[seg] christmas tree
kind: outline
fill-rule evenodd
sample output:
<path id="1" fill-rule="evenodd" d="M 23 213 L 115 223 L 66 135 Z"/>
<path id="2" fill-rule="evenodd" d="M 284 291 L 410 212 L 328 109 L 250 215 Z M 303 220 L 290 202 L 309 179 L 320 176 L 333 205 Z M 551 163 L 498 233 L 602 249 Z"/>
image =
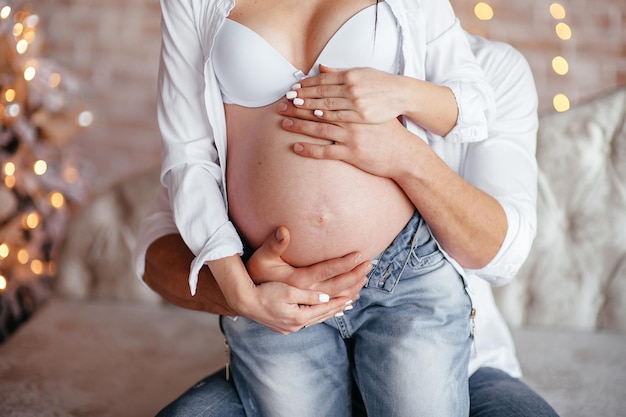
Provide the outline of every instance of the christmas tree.
<path id="1" fill-rule="evenodd" d="M 90 124 L 92 117 L 80 101 L 78 84 L 68 72 L 63 70 L 52 60 L 41 57 L 44 42 L 39 32 L 40 19 L 25 2 L 0 0 L 0 321 L 0 344 L 50 296 L 54 271 L 55 250 L 62 238 L 72 205 L 85 199 L 86 195 L 85 167 L 67 146 L 83 128 Z"/>

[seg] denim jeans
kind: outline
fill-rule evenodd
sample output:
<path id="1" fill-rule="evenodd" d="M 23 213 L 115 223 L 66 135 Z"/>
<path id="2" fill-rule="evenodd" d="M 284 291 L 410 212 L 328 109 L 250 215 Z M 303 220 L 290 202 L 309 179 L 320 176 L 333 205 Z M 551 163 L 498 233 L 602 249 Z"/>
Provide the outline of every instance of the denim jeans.
<path id="1" fill-rule="evenodd" d="M 243 317 L 236 319 L 222 318 L 221 325 L 231 349 L 232 375 L 247 417 L 320 417 L 348 417 L 352 415 L 352 380 L 356 381 L 369 417 L 407 416 L 452 417 L 469 415 L 468 365 L 471 342 L 471 303 L 462 278 L 441 253 L 428 228 L 417 212 L 388 248 L 373 261 L 374 267 L 368 276 L 369 280 L 352 310 L 342 316 L 288 335 L 277 334 L 258 323 Z"/>
<path id="2" fill-rule="evenodd" d="M 520 380 L 496 369 L 488 368 L 480 368 L 469 378 L 470 402 L 470 417 L 559 417 L 554 409 L 540 396 Z M 156 417 L 246 417 L 243 407 L 232 382 L 225 379 L 225 371 L 222 369 L 199 382 L 160 412 Z M 352 417 L 367 417 L 360 397 L 357 391 L 353 397 L 353 412 Z"/>

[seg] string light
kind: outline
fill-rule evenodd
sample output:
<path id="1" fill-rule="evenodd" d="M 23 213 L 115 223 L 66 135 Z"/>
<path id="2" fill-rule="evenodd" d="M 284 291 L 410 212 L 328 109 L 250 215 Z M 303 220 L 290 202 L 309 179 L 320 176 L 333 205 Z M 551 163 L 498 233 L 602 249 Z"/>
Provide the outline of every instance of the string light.
<path id="1" fill-rule="evenodd" d="M 42 261 L 38 260 L 39 259 L 35 259 L 31 262 L 30 267 L 32 272 L 37 275 L 41 275 L 43 273 L 43 269 L 44 270 Z"/>
<path id="2" fill-rule="evenodd" d="M 474 9 L 474 13 L 479 20 L 490 20 L 493 18 L 494 14 L 492 7 L 488 4 L 484 2 L 480 2 L 475 5 Z"/>
<path id="3" fill-rule="evenodd" d="M 62 193 L 58 192 L 52 192 L 49 197 L 50 204 L 55 208 L 62 208 L 65 203 L 65 198 Z"/>
<path id="4" fill-rule="evenodd" d="M 569 110 L 571 106 L 570 100 L 565 93 L 557 93 L 553 98 L 553 107 L 558 112 L 564 112 Z M 555 73 L 559 75 L 566 75 L 569 71 L 569 64 L 566 58 L 559 56 L 555 56 L 552 61 L 552 68 Z M 571 39 L 572 33 L 570 26 L 564 22 L 560 21 L 555 25 L 555 32 L 560 39 L 566 41 Z M 551 4 L 549 8 L 550 14 L 555 20 L 563 20 L 566 16 L 566 11 L 564 6 L 556 2 Z"/>
<path id="5" fill-rule="evenodd" d="M 20 249 L 17 254 L 17 259 L 19 263 L 23 265 L 27 264 L 30 258 L 30 256 L 29 252 L 25 249 Z"/>
<path id="6" fill-rule="evenodd" d="M 569 69 L 569 65 L 567 60 L 561 56 L 556 56 L 552 61 L 552 67 L 555 72 L 556 73 L 560 75 L 564 75 L 568 73 Z"/>
<path id="7" fill-rule="evenodd" d="M 7 280 L 4 276 L 0 274 L 0 291 L 4 291 L 7 287 Z"/>
<path id="8" fill-rule="evenodd" d="M 6 162 L 4 166 L 4 171 L 5 175 L 10 176 L 14 175 L 16 171 L 16 167 L 14 163 L 12 162 Z"/>
<path id="9" fill-rule="evenodd" d="M 7 6 L 2 7 L 2 9 L 0 9 L 0 18 L 4 20 L 5 19 L 9 17 L 11 13 L 11 7 L 7 5 Z"/>

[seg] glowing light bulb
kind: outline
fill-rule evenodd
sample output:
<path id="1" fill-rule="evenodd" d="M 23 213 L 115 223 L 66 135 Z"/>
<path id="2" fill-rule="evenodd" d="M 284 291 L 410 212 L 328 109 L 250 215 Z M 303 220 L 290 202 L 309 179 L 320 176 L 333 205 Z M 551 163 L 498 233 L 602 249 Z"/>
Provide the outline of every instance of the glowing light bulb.
<path id="1" fill-rule="evenodd" d="M 492 7 L 488 4 L 484 2 L 480 2 L 476 4 L 474 8 L 474 12 L 477 18 L 481 20 L 489 20 L 493 18 L 494 14 Z"/>
<path id="2" fill-rule="evenodd" d="M 561 22 L 556 25 L 556 26 L 555 30 L 558 37 L 563 40 L 567 40 L 571 39 L 572 33 L 571 28 L 565 23 Z"/>
<path id="3" fill-rule="evenodd" d="M 38 213 L 36 212 L 32 212 L 28 214 L 23 218 L 23 226 L 24 226 L 29 229 L 34 229 L 39 225 L 40 221 L 40 217 Z"/>
<path id="4" fill-rule="evenodd" d="M 20 55 L 26 53 L 27 50 L 29 45 L 27 41 L 28 40 L 22 39 L 16 43 L 16 50 Z"/>
<path id="5" fill-rule="evenodd" d="M 41 275 L 43 272 L 43 265 L 42 261 L 36 259 L 32 261 L 30 265 L 31 271 L 37 275 Z"/>
<path id="6" fill-rule="evenodd" d="M 10 253 L 10 251 L 9 247 L 6 243 L 2 243 L 1 245 L 0 243 L 0 259 L 4 259 L 8 257 Z"/>
<path id="7" fill-rule="evenodd" d="M 11 102 L 15 100 L 16 94 L 15 90 L 11 88 L 10 88 L 5 91 L 4 95 L 7 102 Z"/>
<path id="8" fill-rule="evenodd" d="M 9 17 L 11 13 L 11 7 L 7 5 L 7 6 L 2 7 L 2 9 L 0 9 L 0 17 L 1 19 L 5 19 Z"/>
<path id="9" fill-rule="evenodd" d="M 23 265 L 27 264 L 30 258 L 29 252 L 25 249 L 20 249 L 17 254 L 17 259 L 19 263 Z"/>
<path id="10" fill-rule="evenodd" d="M 93 122 L 93 113 L 89 111 L 83 111 L 78 115 L 77 120 L 78 125 L 82 127 L 86 127 L 90 126 Z"/>
<path id="11" fill-rule="evenodd" d="M 9 176 L 14 175 L 16 171 L 16 167 L 14 163 L 12 162 L 6 162 L 4 166 L 4 173 Z"/>
<path id="12" fill-rule="evenodd" d="M 60 208 L 64 205 L 65 201 L 65 199 L 62 193 L 58 192 L 52 192 L 49 197 L 50 204 L 55 208 Z"/>
<path id="13" fill-rule="evenodd" d="M 26 81 L 30 81 L 34 78 L 36 74 L 36 70 L 34 67 L 30 66 L 26 68 L 24 72 L 24 78 Z"/>
<path id="14" fill-rule="evenodd" d="M 570 108 L 570 102 L 568 98 L 565 94 L 561 93 L 559 93 L 554 96 L 553 101 L 553 105 L 556 111 L 559 112 L 564 112 L 569 110 Z"/>
<path id="15" fill-rule="evenodd" d="M 555 72 L 556 73 L 560 75 L 564 75 L 568 73 L 569 69 L 569 65 L 567 60 L 561 56 L 556 56 L 552 61 L 552 67 Z"/>
<path id="16" fill-rule="evenodd" d="M 560 4 L 558 3 L 552 3 L 549 8 L 551 16 L 555 19 L 560 20 L 565 18 L 566 14 L 565 8 Z"/>
<path id="17" fill-rule="evenodd" d="M 47 171 L 47 165 L 46 161 L 42 160 L 37 160 L 39 161 L 36 161 L 33 167 L 33 170 L 36 175 L 42 175 L 46 173 Z"/>

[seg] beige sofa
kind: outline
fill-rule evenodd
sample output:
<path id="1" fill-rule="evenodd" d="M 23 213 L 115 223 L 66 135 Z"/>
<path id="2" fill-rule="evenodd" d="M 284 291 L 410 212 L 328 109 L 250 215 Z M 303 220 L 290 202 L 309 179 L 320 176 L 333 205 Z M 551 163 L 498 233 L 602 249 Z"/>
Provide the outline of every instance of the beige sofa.
<path id="1" fill-rule="evenodd" d="M 541 118 L 538 152 L 540 171 L 538 216 L 540 229 L 530 257 L 514 283 L 495 290 L 498 302 L 512 329 L 527 382 L 547 398 L 563 417 L 626 416 L 626 200 L 626 89 L 620 89 L 563 113 Z M 83 209 L 72 221 L 59 262 L 56 296 L 0 348 L 0 416 L 149 416 L 189 386 L 224 363 L 224 354 L 215 316 L 166 305 L 156 296 L 132 276 L 129 255 L 140 218 L 148 211 L 158 185 L 155 171 L 113 188 Z"/>

